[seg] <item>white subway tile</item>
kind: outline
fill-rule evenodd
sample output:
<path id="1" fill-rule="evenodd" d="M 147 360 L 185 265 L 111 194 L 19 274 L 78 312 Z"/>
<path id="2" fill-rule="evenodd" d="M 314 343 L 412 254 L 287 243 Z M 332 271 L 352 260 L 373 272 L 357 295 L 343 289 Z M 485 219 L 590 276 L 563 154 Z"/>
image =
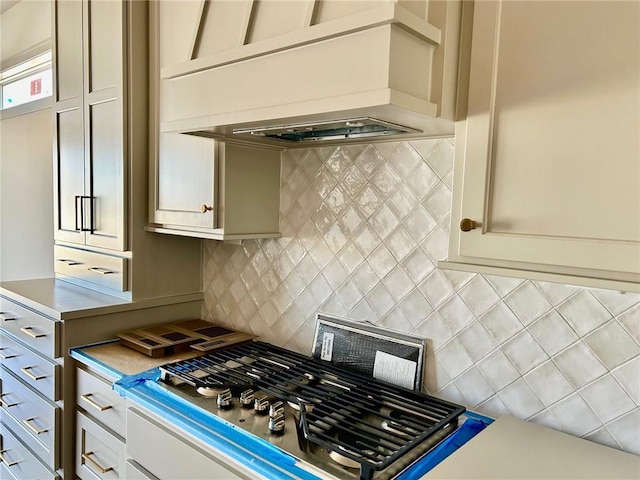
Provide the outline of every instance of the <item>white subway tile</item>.
<path id="1" fill-rule="evenodd" d="M 480 321 L 500 344 L 524 329 L 523 325 L 509 308 L 502 302 L 500 302 L 481 317 Z"/>
<path id="2" fill-rule="evenodd" d="M 625 451 L 636 455 L 640 455 L 640 437 L 639 433 L 640 419 L 640 409 L 634 409 L 634 410 L 623 416 L 607 424 L 607 428 L 612 435 Z"/>
<path id="3" fill-rule="evenodd" d="M 470 326 L 458 334 L 457 338 L 474 361 L 477 362 L 484 357 L 498 346 L 495 340 L 487 331 L 483 325 L 479 322 L 473 322 Z"/>
<path id="4" fill-rule="evenodd" d="M 577 436 L 583 436 L 601 427 L 602 423 L 579 394 L 575 393 L 548 408 L 558 422 L 562 431 Z"/>
<path id="5" fill-rule="evenodd" d="M 390 156 L 386 155 L 384 156 L 389 159 L 389 163 L 402 178 L 406 179 L 411 175 L 413 171 L 423 160 L 421 156 L 411 144 L 406 142 L 402 142 L 398 146 L 395 151 L 394 150 Z"/>
<path id="6" fill-rule="evenodd" d="M 453 338 L 439 350 L 436 353 L 438 360 L 451 378 L 454 379 L 463 372 L 473 365 L 473 363 L 471 359 L 457 339 Z"/>
<path id="7" fill-rule="evenodd" d="M 437 312 L 434 312 L 424 321 L 416 327 L 416 331 L 424 338 L 426 338 L 432 351 L 437 351 L 442 347 L 452 338 L 452 334 Z"/>
<path id="8" fill-rule="evenodd" d="M 610 370 L 614 369 L 628 360 L 640 354 L 640 345 L 622 328 L 618 322 L 613 320 L 584 337 L 584 341 L 597 356 L 604 365 Z M 610 347 L 615 346 L 615 348 Z"/>
<path id="9" fill-rule="evenodd" d="M 414 289 L 399 303 L 399 307 L 413 326 L 419 326 L 433 311 L 433 309 L 418 289 Z"/>
<path id="10" fill-rule="evenodd" d="M 520 377 L 518 372 L 502 351 L 498 349 L 494 351 L 477 363 L 478 370 L 479 369 L 495 391 L 499 391 Z"/>
<path id="11" fill-rule="evenodd" d="M 574 392 L 574 388 L 553 362 L 549 360 L 525 375 L 524 378 L 533 390 L 546 406 L 549 406 Z"/>
<path id="12" fill-rule="evenodd" d="M 579 391 L 582 397 L 604 424 L 630 411 L 637 407 L 634 403 L 610 374 L 599 378 Z"/>
<path id="13" fill-rule="evenodd" d="M 616 318 L 620 323 L 632 336 L 636 341 L 636 342 L 640 343 L 640 305 L 636 305 L 620 315 Z"/>
<path id="14" fill-rule="evenodd" d="M 580 388 L 595 379 L 605 374 L 607 370 L 588 347 L 582 342 L 578 342 L 556 355 L 553 359 L 557 366 L 576 388 Z"/>
<path id="15" fill-rule="evenodd" d="M 474 321 L 475 321 L 475 317 L 469 308 L 458 295 L 454 295 L 441 306 L 438 310 L 440 315 L 454 335 L 460 332 Z"/>
<path id="16" fill-rule="evenodd" d="M 572 327 L 580 336 L 584 336 L 612 318 L 612 316 L 593 296 L 588 290 L 582 290 L 570 298 L 559 306 L 558 310 L 563 317 L 567 320 Z"/>
<path id="17" fill-rule="evenodd" d="M 638 356 L 617 368 L 612 373 L 613 375 L 622 386 L 632 399 L 636 405 L 640 406 L 640 356 Z"/>
<path id="18" fill-rule="evenodd" d="M 525 419 L 540 412 L 544 409 L 544 405 L 525 381 L 520 378 L 503 389 L 498 392 L 498 395 L 513 415 L 519 418 Z"/>
<path id="19" fill-rule="evenodd" d="M 532 283 L 527 281 L 517 288 L 504 299 L 506 303 L 524 325 L 528 325 L 541 316 L 550 310 L 552 306 L 541 293 Z"/>
<path id="20" fill-rule="evenodd" d="M 455 291 L 447 278 L 442 272 L 442 270 L 436 269 L 419 285 L 419 288 L 425 297 L 434 308 L 438 308 L 442 303 L 452 295 Z"/>
<path id="21" fill-rule="evenodd" d="M 405 256 L 401 263 L 403 267 L 413 282 L 417 285 L 429 274 L 434 271 L 435 266 L 420 247 L 416 247 L 411 253 Z"/>
<path id="22" fill-rule="evenodd" d="M 475 316 L 479 317 L 486 312 L 500 300 L 499 296 L 482 275 L 478 275 L 462 288 L 459 293 L 462 298 L 469 307 Z"/>
<path id="23" fill-rule="evenodd" d="M 475 366 L 460 375 L 455 381 L 455 385 L 465 398 L 465 403 L 471 407 L 474 407 L 483 402 L 493 395 L 495 394 L 495 392 Z"/>
<path id="24" fill-rule="evenodd" d="M 528 327 L 529 332 L 533 335 L 536 340 L 542 347 L 548 355 L 552 356 L 559 352 L 573 343 L 578 340 L 578 336 L 557 311 L 553 310 L 544 315 Z"/>
<path id="25" fill-rule="evenodd" d="M 513 290 L 524 282 L 524 280 L 519 278 L 506 277 L 493 275 L 483 275 L 484 277 L 500 296 L 500 297 L 504 297 L 513 291 Z"/>

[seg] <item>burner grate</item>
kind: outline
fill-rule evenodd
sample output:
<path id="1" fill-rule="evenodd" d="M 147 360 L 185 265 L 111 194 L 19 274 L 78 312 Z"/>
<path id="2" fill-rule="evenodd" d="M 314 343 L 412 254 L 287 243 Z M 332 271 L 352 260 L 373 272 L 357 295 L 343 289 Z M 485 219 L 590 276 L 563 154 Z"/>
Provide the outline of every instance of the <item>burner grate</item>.
<path id="1" fill-rule="evenodd" d="M 300 404 L 300 428 L 308 441 L 360 464 L 360 478 L 370 480 L 376 471 L 384 469 L 433 435 L 455 422 L 465 409 L 460 406 L 420 393 L 385 383 L 325 362 L 260 342 L 254 342 L 187 360 L 172 363 L 160 367 L 162 381 L 168 381 L 174 376 L 197 388 L 230 388 L 235 395 L 247 388 L 258 389 L 280 400 Z M 305 403 L 314 408 L 304 408 Z"/>

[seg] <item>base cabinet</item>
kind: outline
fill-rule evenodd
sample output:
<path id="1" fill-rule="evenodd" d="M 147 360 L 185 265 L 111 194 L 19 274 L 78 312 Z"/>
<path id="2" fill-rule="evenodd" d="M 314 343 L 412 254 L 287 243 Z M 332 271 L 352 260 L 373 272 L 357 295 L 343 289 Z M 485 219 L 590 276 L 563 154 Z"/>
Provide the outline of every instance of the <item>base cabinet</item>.
<path id="1" fill-rule="evenodd" d="M 441 267 L 520 276 L 622 290 L 640 291 L 640 162 L 640 6 L 639 2 L 607 1 L 537 2 L 482 1 L 474 3 L 467 118 L 457 124 L 451 236 L 448 259 Z"/>
<path id="2" fill-rule="evenodd" d="M 124 399 L 111 390 L 112 380 L 93 371 L 76 369 L 69 353 L 69 348 L 115 339 L 118 332 L 165 322 L 199 318 L 202 298 L 198 295 L 175 297 L 170 300 L 130 302 L 54 279 L 42 279 L 9 282 L 0 283 L 0 422 L 0 434 L 3 440 L 0 450 L 1 479 L 14 477 L 23 480 L 34 478 L 61 479 L 103 479 L 124 478 L 125 461 L 124 448 L 126 410 Z M 31 475 L 20 470 L 30 465 L 43 469 L 43 473 Z M 20 441 L 18 445 L 7 447 L 14 437 Z M 29 456 L 22 454 L 21 446 L 25 448 Z"/>
<path id="3" fill-rule="evenodd" d="M 110 432 L 81 412 L 76 412 L 76 476 L 84 480 L 111 480 L 128 478 L 125 475 L 125 444 L 123 440 Z"/>
<path id="4" fill-rule="evenodd" d="M 0 425 L 0 440 L 1 444 L 0 455 L 0 478 L 8 480 L 24 480 L 31 479 L 54 480 L 59 480 L 60 477 L 54 473 L 34 455 L 18 434 L 17 434 L 3 422 Z"/>
<path id="5" fill-rule="evenodd" d="M 164 422 L 150 412 L 144 411 L 138 406 L 128 407 L 127 414 L 127 457 L 145 470 L 152 474 L 152 478 L 167 480 L 179 478 L 188 478 L 192 480 L 222 478 L 226 480 L 239 479 L 255 479 L 261 477 L 255 473 L 237 464 L 202 444 L 177 428 Z"/>

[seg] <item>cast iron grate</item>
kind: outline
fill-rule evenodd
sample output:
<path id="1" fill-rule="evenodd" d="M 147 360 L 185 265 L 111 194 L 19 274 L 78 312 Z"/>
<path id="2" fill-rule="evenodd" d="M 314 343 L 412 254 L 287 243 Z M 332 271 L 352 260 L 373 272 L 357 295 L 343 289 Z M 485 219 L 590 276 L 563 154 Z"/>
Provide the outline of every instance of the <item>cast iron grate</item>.
<path id="1" fill-rule="evenodd" d="M 187 360 L 175 362 L 160 367 L 162 378 L 166 382 L 171 377 L 176 377 L 197 388 L 231 389 L 236 397 L 243 389 L 254 388 L 281 400 L 296 404 L 300 410 L 300 427 L 308 441 L 356 462 L 360 467 L 360 478 L 370 480 L 376 471 L 382 470 L 442 429 L 452 424 L 465 411 L 464 407 L 417 392 L 388 384 L 325 362 L 261 342 L 253 342 Z"/>

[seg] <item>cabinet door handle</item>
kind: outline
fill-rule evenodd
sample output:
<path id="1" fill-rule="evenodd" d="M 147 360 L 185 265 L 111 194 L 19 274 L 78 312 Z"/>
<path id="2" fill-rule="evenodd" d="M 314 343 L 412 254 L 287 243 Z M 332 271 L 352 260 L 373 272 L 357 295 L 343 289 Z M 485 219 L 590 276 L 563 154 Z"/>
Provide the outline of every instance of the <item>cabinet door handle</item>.
<path id="1" fill-rule="evenodd" d="M 3 360 L 5 360 L 17 357 L 19 355 L 15 354 L 7 354 L 7 355 L 0 353 L 0 358 Z M 0 350 L 0 352 L 7 350 L 7 347 L 1 347 Z"/>
<path id="2" fill-rule="evenodd" d="M 32 338 L 41 338 L 46 336 L 46 334 L 42 333 L 32 333 L 33 327 L 29 326 L 26 327 L 24 327 L 20 328 L 20 331 Z"/>
<path id="3" fill-rule="evenodd" d="M 19 368 L 26 376 L 35 381 L 41 380 L 47 378 L 47 376 L 39 376 L 35 375 L 28 370 L 30 370 L 34 368 L 33 366 L 28 366 L 24 367 Z"/>
<path id="4" fill-rule="evenodd" d="M 7 452 L 11 450 L 12 449 L 2 449 L 4 450 L 0 450 L 0 461 L 6 465 L 7 467 L 11 467 L 20 463 L 24 460 L 20 460 L 10 461 L 3 455 Z"/>
<path id="5" fill-rule="evenodd" d="M 80 397 L 84 400 L 90 405 L 101 412 L 112 408 L 112 406 L 110 405 L 101 405 L 96 402 L 91 398 L 94 395 L 91 393 L 87 393 L 89 394 L 84 394 Z"/>
<path id="6" fill-rule="evenodd" d="M 202 204 L 200 208 L 200 210 L 202 213 L 206 213 L 208 211 L 212 211 L 213 209 L 213 207 L 211 206 L 207 206 L 206 204 Z"/>
<path id="7" fill-rule="evenodd" d="M 68 266 L 80 265 L 81 263 L 81 262 L 69 259 L 57 259 L 58 262 L 63 263 Z"/>
<path id="8" fill-rule="evenodd" d="M 90 457 L 94 453 L 92 452 L 88 452 L 86 453 L 82 453 L 82 455 L 81 455 L 83 459 L 91 464 L 98 470 L 103 474 L 113 470 L 113 467 L 106 467 L 106 468 L 100 465 L 97 461 Z"/>
<path id="9" fill-rule="evenodd" d="M 17 319 L 17 316 L 8 312 L 0 312 L 0 320 L 5 321 L 12 321 Z"/>
<path id="10" fill-rule="evenodd" d="M 39 429 L 32 424 L 31 422 L 37 418 L 35 417 L 30 417 L 28 418 L 23 420 L 23 424 L 24 424 L 32 431 L 37 435 L 39 435 L 47 432 L 48 430 L 47 428 L 41 429 Z"/>
<path id="11" fill-rule="evenodd" d="M 100 267 L 91 267 L 87 269 L 89 270 L 89 271 L 103 275 L 113 274 L 117 272 L 114 271 L 106 268 Z"/>
<path id="12" fill-rule="evenodd" d="M 8 393 L 2 393 L 4 394 L 0 394 L 0 404 L 6 408 L 10 408 L 15 406 L 19 404 L 20 402 L 9 403 L 4 400 L 4 397 L 10 394 Z"/>

